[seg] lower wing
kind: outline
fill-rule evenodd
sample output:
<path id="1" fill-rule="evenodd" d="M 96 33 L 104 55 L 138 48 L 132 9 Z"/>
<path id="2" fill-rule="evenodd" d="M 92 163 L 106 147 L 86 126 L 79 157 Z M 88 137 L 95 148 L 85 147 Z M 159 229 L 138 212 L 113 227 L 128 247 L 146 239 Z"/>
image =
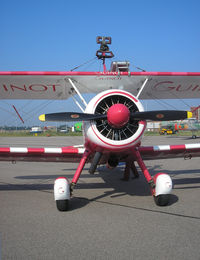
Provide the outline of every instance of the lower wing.
<path id="1" fill-rule="evenodd" d="M 193 157 L 199 157 L 200 155 L 200 144 L 196 143 L 192 144 L 174 145 L 168 145 L 148 146 L 143 146 L 139 147 L 139 152 L 140 152 L 143 159 L 146 160 L 166 159 L 171 158 L 179 158 L 190 159 Z"/>
<path id="2" fill-rule="evenodd" d="M 40 148 L 18 147 L 0 147 L 0 161 L 23 161 L 44 162 L 79 162 L 83 154 L 85 149 L 83 145 L 79 145 L 81 146 L 70 146 L 66 147 L 50 148 Z"/>
<path id="3" fill-rule="evenodd" d="M 80 145 L 76 146 L 72 146 L 55 148 L 39 148 L 17 147 L 0 147 L 0 161 L 22 161 L 45 162 L 75 162 L 73 163 L 79 162 L 85 150 L 84 145 Z M 140 146 L 138 149 L 141 155 L 144 160 L 152 160 L 174 158 L 179 158 L 190 159 L 193 157 L 200 157 L 200 144 L 185 144 L 181 145 L 169 145 L 147 146 Z M 87 162 L 91 161 L 92 157 L 91 156 Z M 101 161 L 104 163 L 104 160 Z"/>

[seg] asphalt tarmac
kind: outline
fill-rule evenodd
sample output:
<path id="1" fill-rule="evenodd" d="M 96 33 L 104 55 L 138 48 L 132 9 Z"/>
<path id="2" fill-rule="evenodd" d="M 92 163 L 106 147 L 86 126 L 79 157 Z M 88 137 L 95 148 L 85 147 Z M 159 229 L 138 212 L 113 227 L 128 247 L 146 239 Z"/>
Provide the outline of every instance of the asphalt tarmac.
<path id="1" fill-rule="evenodd" d="M 59 176 L 66 176 L 71 180 L 78 164 L 54 163 L 18 162 L 14 165 L 10 162 L 0 162 L 0 259 L 110 259 L 200 259 L 200 162 L 199 157 L 190 160 L 176 159 L 145 161 L 152 175 L 158 172 L 166 172 L 172 177 L 174 186 L 170 204 L 164 208 L 156 206 L 150 194 L 149 187 L 141 173 L 139 179 L 131 179 L 128 183 L 120 180 L 123 174 L 123 165 L 111 171 L 100 165 L 95 175 L 88 175 L 88 165 L 86 165 L 71 200 L 70 211 L 66 212 L 57 211 L 53 195 L 53 182 Z M 63 146 L 82 143 L 82 137 L 46 137 L 9 138 L 0 138 L 0 146 L 30 146 L 35 147 L 40 146 L 52 147 Z M 144 137 L 143 145 L 196 143 L 200 141 L 200 139 L 193 140 L 187 137 L 164 136 L 160 137 Z"/>

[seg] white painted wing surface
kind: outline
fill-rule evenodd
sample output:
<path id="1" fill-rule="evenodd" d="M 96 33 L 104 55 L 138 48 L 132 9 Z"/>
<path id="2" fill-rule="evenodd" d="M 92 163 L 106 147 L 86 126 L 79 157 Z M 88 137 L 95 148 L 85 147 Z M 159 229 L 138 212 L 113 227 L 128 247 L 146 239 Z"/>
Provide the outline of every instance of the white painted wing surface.
<path id="1" fill-rule="evenodd" d="M 200 73 L 192 73 L 152 72 L 133 72 L 131 73 L 123 72 L 119 74 L 115 72 L 34 72 L 0 72 L 0 99 L 66 99 L 75 94 L 75 93 L 69 81 L 70 78 L 81 93 L 97 93 L 109 89 L 122 89 L 127 91 L 136 96 L 139 94 L 138 99 L 175 99 L 200 98 Z"/>
<path id="2" fill-rule="evenodd" d="M 131 77 L 123 76 L 119 76 L 115 73 L 109 74 L 111 73 L 88 72 L 90 73 L 82 72 L 76 72 L 78 73 L 70 72 L 0 72 L 0 99 L 67 99 L 72 95 L 76 94 L 71 85 L 68 79 L 71 79 L 81 94 L 86 93 L 98 93 L 105 90 L 110 89 L 128 89 L 136 95 L 141 84 L 142 83 L 140 78 Z"/>
<path id="3" fill-rule="evenodd" d="M 138 98 L 141 99 L 187 99 L 200 98 L 200 73 L 159 73 L 156 75 L 149 75 L 147 76 L 148 80 Z"/>

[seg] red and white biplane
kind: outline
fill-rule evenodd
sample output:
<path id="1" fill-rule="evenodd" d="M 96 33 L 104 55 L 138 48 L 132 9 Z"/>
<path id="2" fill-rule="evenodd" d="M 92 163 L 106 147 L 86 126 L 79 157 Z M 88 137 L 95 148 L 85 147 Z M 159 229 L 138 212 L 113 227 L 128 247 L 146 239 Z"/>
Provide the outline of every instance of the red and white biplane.
<path id="1" fill-rule="evenodd" d="M 160 158 L 191 157 L 200 156 L 200 144 L 172 145 L 163 145 L 146 147 L 141 145 L 141 140 L 146 127 L 146 120 L 166 121 L 184 119 L 190 117 L 190 112 L 173 110 L 145 111 L 140 101 L 142 99 L 157 99 L 198 98 L 200 94 L 200 73 L 151 72 L 129 72 L 129 62 L 112 62 L 110 70 L 106 71 L 105 59 L 114 57 L 108 46 L 111 42 L 111 37 L 97 37 L 97 41 L 100 45 L 100 49 L 96 52 L 97 57 L 103 61 L 104 72 L 77 72 L 73 71 L 67 72 L 0 72 L 0 99 L 65 99 L 72 97 L 83 113 L 68 112 L 40 115 L 40 121 L 83 121 L 84 137 L 84 145 L 76 146 L 53 148 L 0 147 L 0 161 L 19 160 L 23 161 L 80 162 L 71 182 L 64 177 L 56 178 L 54 185 L 54 196 L 58 210 L 63 211 L 67 210 L 71 195 L 84 167 L 85 163 L 90 163 L 89 173 L 93 174 L 99 164 L 104 164 L 113 169 L 120 162 L 125 162 L 124 179 L 128 179 L 131 170 L 137 178 L 138 173 L 134 163 L 137 162 L 149 185 L 156 204 L 162 206 L 168 204 L 172 187 L 172 181 L 169 175 L 163 173 L 159 173 L 152 177 L 144 163 L 145 159 L 151 160 Z M 94 93 L 98 94 L 87 104 L 81 93 Z M 77 100 L 78 95 L 82 103 Z"/>

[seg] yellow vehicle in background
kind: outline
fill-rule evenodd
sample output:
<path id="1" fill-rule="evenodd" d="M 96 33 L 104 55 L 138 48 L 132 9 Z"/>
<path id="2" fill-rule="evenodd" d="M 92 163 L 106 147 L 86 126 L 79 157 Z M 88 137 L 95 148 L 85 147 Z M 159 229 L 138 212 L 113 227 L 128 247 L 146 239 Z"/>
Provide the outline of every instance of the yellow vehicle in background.
<path id="1" fill-rule="evenodd" d="M 168 135 L 175 134 L 179 131 L 175 130 L 174 130 L 170 128 L 163 128 L 158 132 L 162 135 Z"/>

